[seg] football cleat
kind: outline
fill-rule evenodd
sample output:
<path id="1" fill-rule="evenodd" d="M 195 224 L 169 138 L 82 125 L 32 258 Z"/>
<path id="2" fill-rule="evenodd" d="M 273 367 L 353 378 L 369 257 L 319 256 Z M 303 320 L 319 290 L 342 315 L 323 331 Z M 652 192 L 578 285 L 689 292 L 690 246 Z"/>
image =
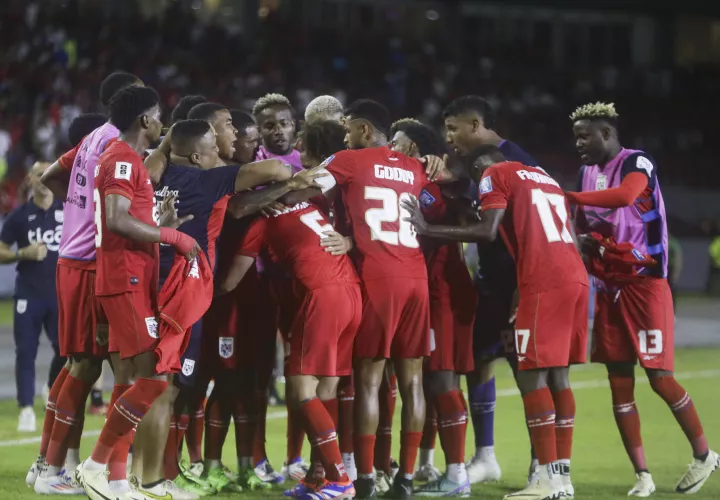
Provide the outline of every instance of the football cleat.
<path id="1" fill-rule="evenodd" d="M 78 483 L 84 487 L 86 495 L 92 500 L 117 500 L 118 496 L 110 490 L 108 479 L 109 473 L 106 469 L 91 469 L 87 468 L 87 460 L 78 466 L 75 472 L 75 478 Z"/>
<path id="2" fill-rule="evenodd" d="M 628 496 L 640 497 L 643 498 L 651 496 L 655 491 L 655 485 L 652 478 L 651 474 L 647 472 L 641 472 L 636 474 L 637 481 L 636 482 L 632 489 L 628 492 Z"/>
<path id="3" fill-rule="evenodd" d="M 303 500 L 330 500 L 337 499 L 354 498 L 356 494 L 353 482 L 348 480 L 347 482 L 330 482 L 326 481 L 320 488 L 303 496 L 298 497 Z"/>
<path id="4" fill-rule="evenodd" d="M 287 462 L 283 464 L 281 471 L 284 480 L 290 480 L 299 481 L 305 477 L 310 467 L 310 464 L 306 463 L 300 457 L 289 464 Z"/>
<path id="5" fill-rule="evenodd" d="M 421 465 L 415 473 L 414 478 L 416 481 L 430 482 L 438 480 L 442 475 L 438 469 L 431 464 L 425 464 Z"/>
<path id="6" fill-rule="evenodd" d="M 18 420 L 17 432 L 36 432 L 36 416 L 32 407 L 28 406 L 21 409 Z"/>
<path id="7" fill-rule="evenodd" d="M 385 498 L 406 499 L 413 497 L 413 483 L 412 479 L 407 479 L 401 475 L 397 475 L 393 480 L 391 489 L 384 495 Z"/>
<path id="8" fill-rule="evenodd" d="M 708 454 L 705 460 L 694 459 L 683 476 L 681 478 L 676 485 L 675 490 L 677 493 L 688 494 L 693 494 L 700 490 L 712 473 L 720 467 L 720 455 L 713 450 L 709 450 Z"/>
<path id="9" fill-rule="evenodd" d="M 270 484 L 282 484 L 285 480 L 282 474 L 275 472 L 267 459 L 265 459 L 257 464 L 254 470 L 256 475 L 263 481 Z"/>
<path id="10" fill-rule="evenodd" d="M 377 497 L 377 491 L 376 491 L 374 478 L 371 476 L 366 477 L 358 477 L 354 482 L 356 493 L 356 499 L 368 499 Z"/>
<path id="11" fill-rule="evenodd" d="M 45 464 L 45 457 L 39 455 L 36 460 L 31 466 L 26 476 L 25 480 L 27 487 L 33 487 L 38 476 L 39 476 L 40 472 Z"/>
<path id="12" fill-rule="evenodd" d="M 465 481 L 465 483 L 458 483 L 450 480 L 446 475 L 443 475 L 435 480 L 429 482 L 423 486 L 416 489 L 413 493 L 417 496 L 434 497 L 456 497 L 465 498 L 470 496 L 471 490 L 471 486 L 469 480 Z"/>
<path id="13" fill-rule="evenodd" d="M 471 460 L 466 464 L 466 468 L 469 480 L 471 484 L 487 482 L 499 481 L 501 477 L 501 470 L 494 453 L 494 449 L 486 448 L 478 451 Z"/>
<path id="14" fill-rule="evenodd" d="M 241 468 L 238 475 L 237 484 L 243 489 L 251 491 L 264 490 L 272 488 L 272 484 L 265 482 L 255 473 L 255 469 L 251 467 Z"/>
<path id="15" fill-rule="evenodd" d="M 85 495 L 85 491 L 76 481 L 66 481 L 66 478 L 61 475 L 43 477 L 39 475 L 34 485 L 34 489 L 35 493 L 43 495 Z"/>

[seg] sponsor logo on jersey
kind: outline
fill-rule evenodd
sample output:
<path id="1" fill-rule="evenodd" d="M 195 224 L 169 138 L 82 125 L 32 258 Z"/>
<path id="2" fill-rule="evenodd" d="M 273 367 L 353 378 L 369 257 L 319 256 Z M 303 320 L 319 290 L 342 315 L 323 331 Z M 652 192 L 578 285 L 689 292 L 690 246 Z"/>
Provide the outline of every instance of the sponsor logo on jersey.
<path id="1" fill-rule="evenodd" d="M 636 160 L 636 168 L 642 170 L 646 172 L 648 176 L 651 176 L 651 173 L 654 167 L 651 161 L 647 158 L 643 156 L 638 156 Z"/>
<path id="2" fill-rule="evenodd" d="M 515 171 L 519 177 L 523 180 L 530 180 L 540 184 L 546 184 L 555 186 L 559 188 L 559 184 L 553 179 L 549 176 L 538 172 L 532 172 L 524 170 Z"/>
<path id="3" fill-rule="evenodd" d="M 420 194 L 419 199 L 419 201 L 422 207 L 427 209 L 429 207 L 436 201 L 436 198 L 430 194 L 427 190 L 423 190 Z"/>
<path id="4" fill-rule="evenodd" d="M 34 229 L 28 230 L 28 240 L 30 244 L 41 243 L 46 245 L 48 251 L 56 252 L 58 251 L 62 233 L 62 225 L 58 225 L 54 230 L 50 229 L 43 232 L 39 227 Z"/>
<path id="5" fill-rule="evenodd" d="M 55 215 L 55 221 L 58 223 L 62 224 L 64 221 L 64 214 L 63 210 L 55 210 L 54 217 Z"/>
<path id="6" fill-rule="evenodd" d="M 132 164 L 127 162 L 116 162 L 115 169 L 115 173 L 114 177 L 117 179 L 127 180 L 129 181 L 131 177 Z"/>
<path id="7" fill-rule="evenodd" d="M 480 194 L 483 195 L 489 193 L 493 191 L 492 182 L 490 177 L 486 177 L 481 180 L 480 187 Z"/>
<path id="8" fill-rule="evenodd" d="M 75 193 L 65 201 L 68 203 L 77 206 L 81 209 L 85 209 L 87 202 L 87 197 L 83 195 L 80 195 L 76 193 Z"/>
<path id="9" fill-rule="evenodd" d="M 231 357 L 234 351 L 234 338 L 230 337 L 219 337 L 219 354 L 222 358 L 227 359 Z"/>
<path id="10" fill-rule="evenodd" d="M 401 182 L 412 185 L 414 184 L 414 173 L 410 171 L 396 167 L 385 166 L 376 164 L 374 167 L 375 178 Z"/>
<path id="11" fill-rule="evenodd" d="M 185 359 L 183 363 L 182 370 L 183 375 L 188 376 L 189 376 L 193 373 L 195 365 L 195 361 L 191 359 Z"/>
<path id="12" fill-rule="evenodd" d="M 19 314 L 24 314 L 27 310 L 27 300 L 25 299 L 20 299 L 18 300 L 17 301 L 16 308 L 16 312 Z"/>
<path id="13" fill-rule="evenodd" d="M 82 175 L 84 174 L 78 172 L 76 175 L 76 184 L 82 187 L 86 186 L 87 181 L 85 175 Z"/>
<path id="14" fill-rule="evenodd" d="M 37 218 L 37 214 L 30 214 L 28 217 L 28 221 L 33 221 Z"/>
<path id="15" fill-rule="evenodd" d="M 145 319 L 147 331 L 150 337 L 157 339 L 159 338 L 158 325 L 157 321 L 155 317 L 149 317 Z"/>

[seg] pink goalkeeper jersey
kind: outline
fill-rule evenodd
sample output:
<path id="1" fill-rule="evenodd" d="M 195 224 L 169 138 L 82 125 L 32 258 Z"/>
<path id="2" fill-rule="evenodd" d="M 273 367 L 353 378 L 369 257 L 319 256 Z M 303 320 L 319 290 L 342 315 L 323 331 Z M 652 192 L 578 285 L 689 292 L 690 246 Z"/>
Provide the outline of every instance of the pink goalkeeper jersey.
<path id="1" fill-rule="evenodd" d="M 292 167 L 293 174 L 303 170 L 300 152 L 294 149 L 288 155 L 277 155 L 267 150 L 263 145 L 259 147 L 255 160 L 258 161 L 268 159 L 279 159 Z"/>
<path id="2" fill-rule="evenodd" d="M 68 194 L 64 207 L 63 232 L 59 250 L 60 257 L 72 260 L 91 261 L 96 259 L 94 207 L 94 172 L 100 156 L 111 141 L 119 136 L 119 130 L 113 125 L 108 122 L 96 129 L 84 138 L 80 144 L 73 150 L 63 155 L 61 162 L 69 160 L 68 156 L 74 155 L 68 190 Z"/>

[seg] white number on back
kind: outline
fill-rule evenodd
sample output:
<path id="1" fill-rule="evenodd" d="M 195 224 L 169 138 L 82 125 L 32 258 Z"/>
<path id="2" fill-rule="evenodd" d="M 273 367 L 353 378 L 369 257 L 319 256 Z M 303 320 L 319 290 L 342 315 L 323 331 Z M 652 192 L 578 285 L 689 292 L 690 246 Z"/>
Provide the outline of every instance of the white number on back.
<path id="1" fill-rule="evenodd" d="M 530 337 L 530 329 L 521 329 L 519 330 L 515 330 L 515 342 L 516 352 L 521 355 L 525 355 L 526 353 Z"/>
<path id="2" fill-rule="evenodd" d="M 98 189 L 94 189 L 93 193 L 94 211 L 94 220 L 96 231 L 95 238 L 95 242 L 96 248 L 101 247 L 102 239 L 102 224 L 101 203 L 100 194 Z"/>
<path id="3" fill-rule="evenodd" d="M 555 242 L 562 241 L 566 243 L 573 243 L 573 239 L 567 226 L 567 213 L 564 195 L 546 193 L 540 189 L 532 189 L 532 202 L 536 208 L 545 233 L 547 238 L 548 242 Z M 559 231 L 553 215 L 553 209 L 560 220 L 563 230 Z"/>
<path id="4" fill-rule="evenodd" d="M 372 240 L 378 240 L 391 245 L 399 245 L 410 248 L 418 248 L 419 246 L 414 228 L 409 222 L 402 220 L 410 215 L 401 205 L 402 200 L 411 200 L 413 196 L 408 193 L 402 193 L 398 195 L 393 189 L 378 187 L 365 187 L 365 199 L 382 201 L 383 206 L 378 208 L 371 208 L 366 211 L 365 220 L 370 228 Z M 382 223 L 398 223 L 398 231 L 382 230 Z"/>
<path id="5" fill-rule="evenodd" d="M 334 231 L 333 226 L 327 223 L 323 215 L 319 213 L 320 212 L 316 210 L 311 212 L 304 214 L 299 217 L 300 221 L 312 230 L 322 239 L 327 236 L 323 233 Z"/>

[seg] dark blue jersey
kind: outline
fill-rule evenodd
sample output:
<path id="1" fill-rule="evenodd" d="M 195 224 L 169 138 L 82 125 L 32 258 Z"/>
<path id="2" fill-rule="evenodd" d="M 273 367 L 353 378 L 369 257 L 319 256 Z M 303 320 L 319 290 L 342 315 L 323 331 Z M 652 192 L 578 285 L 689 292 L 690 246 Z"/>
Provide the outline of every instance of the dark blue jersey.
<path id="1" fill-rule="evenodd" d="M 179 218 L 192 214 L 194 218 L 180 226 L 178 230 L 194 238 L 205 253 L 208 254 L 208 224 L 215 204 L 224 197 L 235 192 L 235 182 L 240 166 L 227 166 L 206 170 L 202 170 L 198 168 L 169 164 L 159 182 L 155 187 L 155 193 L 156 203 L 160 204 L 166 195 L 171 194 L 176 197 L 176 206 Z M 160 287 L 164 282 L 172 267 L 176 251 L 170 246 L 160 245 Z"/>
<path id="2" fill-rule="evenodd" d="M 16 245 L 18 249 L 34 243 L 44 243 L 48 250 L 46 259 L 41 262 L 22 260 L 17 263 L 17 273 L 15 289 L 15 296 L 22 298 L 54 298 L 56 294 L 56 269 L 63 224 L 63 204 L 59 201 L 55 200 L 48 210 L 41 209 L 31 200 L 10 213 L 5 220 L 0 233 L 0 240 L 9 246 Z"/>

